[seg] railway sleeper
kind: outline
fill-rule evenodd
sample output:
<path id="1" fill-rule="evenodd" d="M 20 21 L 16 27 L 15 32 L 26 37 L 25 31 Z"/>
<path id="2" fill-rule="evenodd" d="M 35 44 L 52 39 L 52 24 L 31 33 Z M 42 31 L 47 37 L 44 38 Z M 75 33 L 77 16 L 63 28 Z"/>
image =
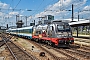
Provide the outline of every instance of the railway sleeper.
<path id="1" fill-rule="evenodd" d="M 6 43 L 2 43 L 1 45 L 0 43 L 0 47 L 4 45 Z"/>

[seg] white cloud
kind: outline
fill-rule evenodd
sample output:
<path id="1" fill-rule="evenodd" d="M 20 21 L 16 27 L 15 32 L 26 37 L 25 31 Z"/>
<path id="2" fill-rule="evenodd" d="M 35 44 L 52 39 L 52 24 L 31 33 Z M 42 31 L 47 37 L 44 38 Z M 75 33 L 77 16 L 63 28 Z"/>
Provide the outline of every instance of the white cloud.
<path id="1" fill-rule="evenodd" d="M 82 9 L 85 10 L 90 10 L 90 6 L 86 6 Z"/>
<path id="2" fill-rule="evenodd" d="M 9 5 L 5 3 L 0 2 L 0 8 L 6 9 L 9 8 Z"/>
<path id="3" fill-rule="evenodd" d="M 83 6 L 86 2 L 88 0 L 60 0 L 60 1 L 52 5 L 50 5 L 44 10 L 46 11 L 42 11 L 42 12 L 35 15 L 35 17 L 38 17 L 46 15 L 53 15 L 57 17 L 58 15 L 61 19 L 62 16 L 62 19 L 64 15 L 64 18 L 68 16 L 68 18 L 71 18 L 70 14 L 72 13 L 68 11 L 59 11 L 62 10 L 70 10 L 71 8 L 72 3 L 74 6 L 74 10 L 79 8 Z M 52 11 L 51 12 L 51 10 L 52 10 Z"/>
<path id="4" fill-rule="evenodd" d="M 1 12 L 0 11 L 0 16 L 3 16 L 5 14 Z"/>
<path id="5" fill-rule="evenodd" d="M 9 4 L 5 3 L 4 3 L 0 1 L 0 9 L 1 7 L 0 12 L 0 21 L 1 23 L 5 22 L 4 26 L 5 25 L 10 23 L 9 22 L 15 23 L 16 20 L 16 16 L 14 16 L 19 14 L 20 16 L 24 11 L 22 10 L 18 11 L 14 11 L 10 10 L 7 11 L 7 9 L 12 9 L 12 8 Z M 15 25 L 17 24 L 13 24 Z M 8 20 L 9 20 L 9 21 L 8 22 Z M 1 24 L 0 23 L 0 25 L 1 25 Z"/>
<path id="6" fill-rule="evenodd" d="M 85 6 L 79 13 L 81 19 L 82 17 L 86 19 L 90 19 L 90 6 Z M 78 13 L 76 12 L 75 16 L 78 16 Z"/>
<path id="7" fill-rule="evenodd" d="M 52 5 L 50 5 L 46 7 L 45 10 L 35 15 L 35 17 L 31 16 L 28 18 L 28 21 L 31 20 L 31 19 L 34 20 L 34 18 L 42 17 L 46 15 L 54 15 L 55 16 L 55 19 L 60 19 L 61 18 L 62 19 L 62 18 L 71 18 L 71 11 L 60 11 L 60 10 L 70 10 L 71 9 L 71 5 L 74 4 L 74 17 L 76 17 L 77 18 L 77 12 L 80 8 L 81 10 L 89 9 L 90 10 L 90 6 L 86 6 L 83 8 L 84 4 L 86 3 L 87 0 L 60 0 L 60 1 Z M 15 19 L 11 19 L 13 16 L 14 15 L 14 18 L 15 18 L 15 15 L 17 15 L 17 14 L 21 14 L 25 11 L 22 10 L 18 12 L 16 11 L 17 12 L 13 11 L 13 12 L 11 12 L 9 11 L 9 14 L 4 13 L 0 12 L 0 16 L 5 16 L 5 17 L 9 17 L 10 19 L 7 19 L 13 22 L 13 20 L 15 20 Z M 3 8 L 3 9 L 12 9 L 12 7 L 9 6 L 9 4 L 4 3 L 0 2 L 0 8 Z M 90 16 L 90 11 L 89 12 L 81 12 L 79 13 L 81 17 L 82 15 L 86 15 L 86 17 L 88 17 L 88 15 Z M 23 20 L 25 20 L 25 18 Z M 51 11 L 51 10 L 53 10 Z M 76 11 L 76 10 L 78 10 Z M 27 9 L 26 9 L 27 10 Z M 0 18 L 1 19 L 1 18 Z M 32 18 L 33 18 L 33 19 Z"/>
<path id="8" fill-rule="evenodd" d="M 0 16 L 3 17 L 9 17 L 9 18 L 13 16 L 11 15 L 16 15 L 20 13 L 18 12 L 14 12 L 16 11 L 11 12 L 6 10 L 9 9 L 11 9 L 13 8 L 8 5 L 10 4 L 2 3 L 0 0 L 0 5 L 1 11 L 2 11 L 4 12 L 0 12 Z M 21 11 L 22 14 L 24 11 Z M 7 9 L 5 10 L 3 9 Z M 7 14 L 7 12 L 8 12 L 8 13 Z"/>
<path id="9" fill-rule="evenodd" d="M 24 10 L 21 10 L 21 14 L 24 13 Z"/>
<path id="10" fill-rule="evenodd" d="M 19 12 L 10 12 L 9 15 L 15 15 L 19 14 Z"/>

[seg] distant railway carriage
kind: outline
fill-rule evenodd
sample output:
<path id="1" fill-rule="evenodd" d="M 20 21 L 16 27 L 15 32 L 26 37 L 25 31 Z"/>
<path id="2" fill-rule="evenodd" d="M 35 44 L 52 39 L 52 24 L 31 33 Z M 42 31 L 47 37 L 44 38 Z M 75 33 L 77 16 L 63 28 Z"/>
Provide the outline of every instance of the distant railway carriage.
<path id="1" fill-rule="evenodd" d="M 19 36 L 20 37 L 26 37 L 32 39 L 33 27 L 34 26 L 29 26 L 31 27 L 26 27 L 13 29 L 6 30 L 7 33 Z"/>
<path id="2" fill-rule="evenodd" d="M 54 22 L 50 24 L 45 24 L 33 26 L 21 28 L 7 30 L 7 34 L 8 33 L 20 36 L 20 37 L 24 37 L 40 42 L 47 43 L 49 45 L 56 46 L 60 47 L 58 46 L 66 45 L 66 46 L 74 43 L 74 40 L 72 36 L 72 31 L 68 23 L 62 22 Z"/>

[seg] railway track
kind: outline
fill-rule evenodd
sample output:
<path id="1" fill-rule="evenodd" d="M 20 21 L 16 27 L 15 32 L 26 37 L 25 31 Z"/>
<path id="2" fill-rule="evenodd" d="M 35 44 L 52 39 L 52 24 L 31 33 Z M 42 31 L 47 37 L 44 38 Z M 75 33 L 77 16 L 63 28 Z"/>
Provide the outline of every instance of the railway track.
<path id="1" fill-rule="evenodd" d="M 35 45 L 36 46 L 37 46 L 46 52 L 55 60 L 68 60 L 66 58 L 58 57 L 49 51 L 44 48 L 42 48 L 44 47 L 40 45 L 40 44 L 29 40 L 29 42 Z"/>
<path id="2" fill-rule="evenodd" d="M 79 56 L 86 57 L 84 58 L 90 59 L 90 52 L 88 52 L 80 50 L 75 49 L 70 49 L 70 51 L 76 52 Z"/>
<path id="3" fill-rule="evenodd" d="M 78 48 L 81 48 L 79 46 L 76 46 L 77 47 L 73 46 L 73 48 L 70 48 L 70 49 L 58 49 L 50 46 L 52 46 L 44 45 L 44 44 L 39 44 L 40 43 L 32 42 L 32 41 L 28 41 L 36 46 L 39 46 L 43 50 L 46 51 L 47 53 L 52 56 L 53 59 L 55 59 L 55 60 L 70 60 L 71 59 L 71 60 L 89 60 L 90 59 L 90 56 L 89 55 L 90 55 L 90 52 L 82 51 L 81 50 L 77 50 Z M 46 46 L 46 48 L 51 48 L 59 53 L 62 54 L 68 57 L 67 58 L 61 58 L 61 57 L 58 57 L 49 51 L 46 50 L 45 48 L 43 48 L 43 46 Z M 42 46 L 43 45 L 43 46 Z M 83 48 L 84 49 L 84 48 Z"/>
<path id="4" fill-rule="evenodd" d="M 43 45 L 46 46 L 47 48 L 50 48 L 60 53 L 60 54 L 62 54 L 68 57 L 69 59 L 72 59 L 72 60 L 89 60 L 90 59 L 90 50 L 87 52 L 87 50 L 82 50 L 82 48 L 85 49 L 82 47 L 82 48 L 77 48 L 77 47 L 76 48 L 66 48 L 66 49 L 62 49 L 61 47 L 59 50 L 58 48 L 54 48 L 50 46 L 47 46 L 47 45 Z M 74 47 L 75 47 L 75 46 Z"/>
<path id="5" fill-rule="evenodd" d="M 1 40 L 0 43 L 0 47 L 4 45 L 5 44 L 4 41 Z"/>
<path id="6" fill-rule="evenodd" d="M 65 55 L 67 57 L 66 60 L 78 60 L 78 58 L 73 56 L 70 54 L 66 53 L 66 51 L 65 50 L 61 48 L 62 49 L 51 47 L 52 46 L 43 45 L 46 47 L 52 49 L 61 54 Z"/>
<path id="7" fill-rule="evenodd" d="M 78 53 L 82 56 L 88 59 L 89 58 L 90 60 L 90 46 L 82 46 L 78 48 L 80 49 L 71 48 L 74 46 L 70 47 L 70 49 L 76 51 Z M 75 45 L 77 45 L 76 43 Z"/>
<path id="8" fill-rule="evenodd" d="M 89 50 L 90 52 L 90 46 L 81 46 L 83 47 L 79 47 L 85 50 Z"/>
<path id="9" fill-rule="evenodd" d="M 33 43 L 37 46 L 38 46 L 48 53 L 53 57 L 53 59 L 58 60 L 80 60 L 76 57 L 72 55 L 74 54 L 66 53 L 66 50 L 62 49 L 55 48 L 47 45 L 41 44 L 34 42 Z M 61 54 L 65 55 L 66 56 L 68 57 L 66 58 L 61 59 L 63 58 L 62 57 L 58 57 L 54 55 L 54 54 L 49 51 L 48 51 L 44 48 L 43 47 L 43 46 L 47 48 L 53 49 L 54 50 Z M 30 43 L 32 42 L 31 40 Z"/>
<path id="10" fill-rule="evenodd" d="M 28 40 L 28 41 L 36 46 L 37 46 L 49 54 L 53 59 L 54 60 L 90 60 L 90 49 L 85 46 L 80 47 L 76 45 L 72 46 L 71 47 L 66 49 L 60 48 L 56 48 L 46 45 L 38 43 Z M 55 50 L 57 52 L 59 53 L 57 54 L 62 54 L 66 56 L 68 58 L 59 57 L 55 55 L 48 50 L 44 48 L 43 47 L 43 46 L 47 48 L 49 48 Z"/>
<path id="11" fill-rule="evenodd" d="M 11 54 L 12 55 L 14 60 L 39 60 L 37 58 L 32 55 L 21 48 L 15 44 L 9 39 L 5 37 L 3 37 L 2 40 L 2 42 L 3 40 L 9 50 Z"/>
<path id="12" fill-rule="evenodd" d="M 64 55 L 73 60 L 90 60 L 90 52 L 88 52 L 80 50 L 73 48 L 75 49 L 69 48 L 71 49 L 67 48 L 63 49 L 65 48 L 58 48 L 60 49 L 54 48 L 49 46 L 49 48 L 50 48 Z M 48 49 L 48 46 L 47 47 Z"/>

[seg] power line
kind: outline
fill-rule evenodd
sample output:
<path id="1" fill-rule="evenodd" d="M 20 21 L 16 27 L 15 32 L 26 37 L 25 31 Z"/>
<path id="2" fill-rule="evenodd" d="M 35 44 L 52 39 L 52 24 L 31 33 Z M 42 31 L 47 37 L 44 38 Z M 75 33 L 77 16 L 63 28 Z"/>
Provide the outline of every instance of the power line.
<path id="1" fill-rule="evenodd" d="M 22 0 L 19 0 L 18 4 L 16 5 L 14 9 L 6 9 L 0 8 L 0 10 L 14 10 L 12 12 L 15 10 L 20 11 L 25 9 L 15 9 L 19 4 L 21 1 Z M 11 3 L 14 1 L 15 0 L 12 0 Z M 10 8 L 10 7 L 9 6 L 9 8 Z"/>
<path id="2" fill-rule="evenodd" d="M 48 4 L 43 7 L 44 8 L 52 2 L 56 0 L 52 0 L 52 1 L 48 3 Z"/>
<path id="3" fill-rule="evenodd" d="M 14 0 L 12 0 L 10 6 L 11 4 L 13 8 L 14 6 Z"/>
<path id="4" fill-rule="evenodd" d="M 52 2 L 56 0 L 53 0 L 47 4 L 41 8 L 41 9 L 36 11 L 36 12 L 39 11 L 44 8 Z M 35 12 L 32 14 L 31 15 L 35 14 Z"/>
<path id="5" fill-rule="evenodd" d="M 9 10 L 7 12 L 11 9 L 9 9 L 10 7 L 9 5 L 8 9 L 0 8 L 0 10 Z M 14 3 L 11 3 L 14 1 L 12 0 L 10 5 Z M 7 14 L 9 13 L 2 12 L 3 13 Z M 5 16 L 4 14 L 3 18 Z"/>
<path id="6" fill-rule="evenodd" d="M 21 1 L 22 0 L 19 0 L 18 4 L 16 5 L 14 9 L 18 6 Z"/>
<path id="7" fill-rule="evenodd" d="M 38 10 L 44 1 L 45 0 L 43 0 L 37 8 L 36 10 Z M 36 11 L 32 14 L 30 15 L 32 15 L 36 13 L 38 11 Z"/>

